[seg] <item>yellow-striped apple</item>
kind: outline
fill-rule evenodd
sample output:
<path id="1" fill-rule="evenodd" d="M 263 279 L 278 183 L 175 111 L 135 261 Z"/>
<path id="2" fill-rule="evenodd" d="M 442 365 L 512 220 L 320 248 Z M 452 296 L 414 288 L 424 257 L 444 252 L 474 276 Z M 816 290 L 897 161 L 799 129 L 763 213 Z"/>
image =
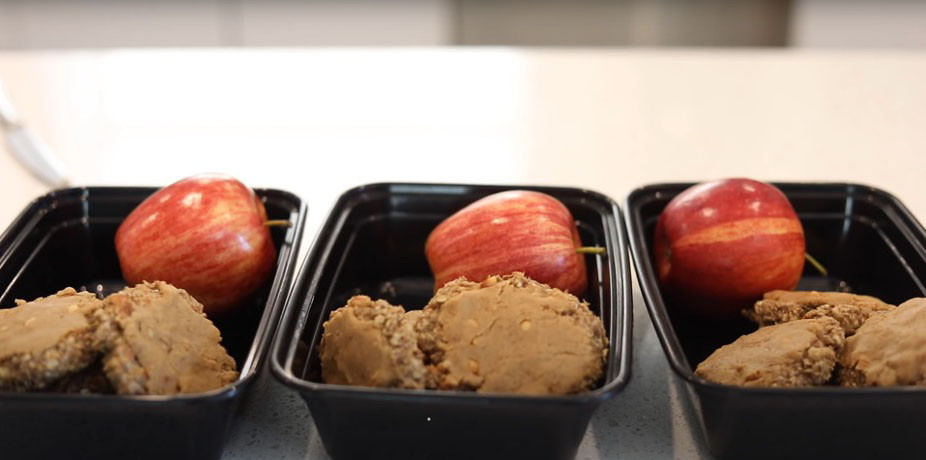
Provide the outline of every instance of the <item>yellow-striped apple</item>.
<path id="1" fill-rule="evenodd" d="M 267 218 L 262 201 L 252 190 L 234 178 L 218 175 L 200 175 L 181 180 L 154 193 L 133 210 L 116 231 L 115 244 L 124 279 L 130 284 L 158 280 L 165 281 L 185 290 L 202 303 L 208 315 L 221 313 L 235 306 L 254 293 L 263 283 L 274 265 L 277 254 L 268 229 L 264 224 Z"/>
<path id="2" fill-rule="evenodd" d="M 470 204 L 441 222 L 427 238 L 425 248 L 426 255 L 435 279 L 435 289 L 452 280 L 462 276 L 474 281 L 481 281 L 488 276 L 520 271 L 535 280 L 577 295 L 584 293 L 587 284 L 585 262 L 582 255 L 576 252 L 581 244 L 575 221 L 566 206 L 554 197 L 534 191 L 512 190 L 490 195 Z"/>
<path id="3" fill-rule="evenodd" d="M 801 275 L 805 258 L 805 243 L 802 225 L 789 201 L 782 192 L 770 184 L 748 179 L 726 179 L 696 185 L 685 190 L 670 201 L 659 217 L 654 237 L 654 258 L 659 281 L 672 300 L 672 305 L 692 313 L 714 317 L 732 316 L 771 289 L 795 289 Z"/>

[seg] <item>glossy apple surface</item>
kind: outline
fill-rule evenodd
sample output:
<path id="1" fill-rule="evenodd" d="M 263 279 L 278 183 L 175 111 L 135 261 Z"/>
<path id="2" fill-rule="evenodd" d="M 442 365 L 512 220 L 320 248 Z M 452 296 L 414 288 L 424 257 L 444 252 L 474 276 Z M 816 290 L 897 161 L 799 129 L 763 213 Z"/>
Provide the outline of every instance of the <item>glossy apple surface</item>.
<path id="1" fill-rule="evenodd" d="M 581 245 L 576 225 L 571 213 L 560 201 L 546 194 L 531 191 L 513 190 L 494 194 L 483 198 L 462 209 L 439 224 L 427 238 L 425 250 L 428 261 L 435 278 L 435 290 L 450 281 L 462 276 L 473 281 L 481 281 L 490 275 L 501 275 L 520 270 L 533 279 L 579 296 L 585 291 L 587 285 L 585 262 L 582 255 L 575 252 Z"/>
<path id="2" fill-rule="evenodd" d="M 184 179 L 157 191 L 143 202 L 123 221 L 116 233 L 115 244 L 124 279 L 131 285 L 144 281 L 165 281 L 185 290 L 204 305 L 207 314 L 217 314 L 237 305 L 252 294 L 262 285 L 274 264 L 276 253 L 268 228 L 263 224 L 267 220 L 265 208 L 259 197 L 248 187 L 232 177 L 216 175 L 203 175 Z"/>
<path id="3" fill-rule="evenodd" d="M 775 289 L 793 289 L 800 279 L 805 259 L 805 243 L 803 229 L 794 209 L 783 193 L 772 185 L 748 179 L 726 179 L 700 184 L 687 189 L 670 201 L 659 217 L 654 237 L 654 258 L 659 281 L 672 300 L 672 304 L 692 313 L 709 316 L 733 316 L 769 291 Z"/>

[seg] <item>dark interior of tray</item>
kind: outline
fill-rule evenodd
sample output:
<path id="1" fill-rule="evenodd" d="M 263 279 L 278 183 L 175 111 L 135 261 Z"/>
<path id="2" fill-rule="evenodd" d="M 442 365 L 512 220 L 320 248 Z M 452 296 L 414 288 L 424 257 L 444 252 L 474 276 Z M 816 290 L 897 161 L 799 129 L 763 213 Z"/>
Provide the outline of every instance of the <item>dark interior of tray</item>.
<path id="1" fill-rule="evenodd" d="M 807 263 L 797 290 L 841 291 L 874 296 L 896 305 L 908 299 L 926 295 L 925 283 L 916 275 L 926 273 L 926 259 L 914 246 L 904 233 L 910 229 L 902 229 L 883 200 L 866 195 L 859 196 L 834 193 L 815 193 L 811 191 L 789 191 L 786 187 L 785 191 L 798 214 L 805 231 L 806 251 L 822 263 L 829 275 L 825 277 Z M 725 320 L 695 318 L 678 312 L 671 304 L 671 300 L 663 293 L 673 325 L 690 365 L 694 367 L 720 346 L 730 343 L 740 336 L 755 330 L 757 326 L 744 318 Z M 675 193 L 662 193 L 659 198 L 642 206 L 640 211 L 646 234 L 647 254 L 651 254 L 652 238 L 658 216 Z"/>
<path id="2" fill-rule="evenodd" d="M 120 193 L 101 191 L 90 191 L 84 200 L 77 192 L 47 200 L 35 214 L 38 220 L 33 228 L 18 243 L 0 267 L 0 286 L 5 287 L 0 296 L 0 306 L 7 308 L 14 306 L 14 299 L 32 299 L 53 294 L 66 287 L 95 292 L 101 297 L 125 288 L 114 246 L 115 233 L 123 219 L 154 189 L 146 193 Z M 273 272 L 260 290 L 232 314 L 211 318 L 222 333 L 223 343 L 240 368 L 251 349 L 275 272 Z M 292 212 L 298 211 L 297 204 L 280 197 L 265 196 L 264 200 L 269 219 L 290 219 Z M 282 246 L 286 228 L 273 228 L 272 233 L 275 245 L 278 249 Z"/>
<path id="3" fill-rule="evenodd" d="M 326 244 L 324 239 L 334 238 L 330 259 L 321 263 L 320 287 L 311 308 L 321 308 L 320 316 L 326 319 L 331 311 L 344 305 L 352 295 L 362 294 L 413 310 L 424 307 L 434 293 L 434 282 L 424 252 L 424 244 L 429 233 L 446 217 L 489 192 L 478 194 L 369 194 L 345 206 L 348 217 L 341 231 L 335 235 L 322 235 L 317 244 Z M 579 226 L 580 236 L 585 245 L 606 245 L 601 205 L 578 197 L 557 196 L 571 211 Z M 601 257 L 587 256 L 588 287 L 583 298 L 588 301 L 591 309 L 601 317 L 613 340 L 613 333 L 610 329 L 611 313 L 609 308 L 602 310 L 601 305 L 610 305 L 609 266 L 600 262 Z M 293 364 L 293 372 L 298 378 L 321 383 L 319 359 L 315 350 L 321 339 L 321 321 L 307 321 Z"/>

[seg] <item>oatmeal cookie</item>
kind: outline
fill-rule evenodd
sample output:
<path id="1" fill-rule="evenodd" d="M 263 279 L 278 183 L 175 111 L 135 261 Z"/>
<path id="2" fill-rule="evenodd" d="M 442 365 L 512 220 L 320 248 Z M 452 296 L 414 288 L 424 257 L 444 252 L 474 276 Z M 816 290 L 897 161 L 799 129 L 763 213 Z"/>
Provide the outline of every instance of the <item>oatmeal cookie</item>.
<path id="1" fill-rule="evenodd" d="M 183 290 L 164 282 L 157 281 L 138 285 L 107 297 L 99 311 L 100 323 L 96 336 L 104 353 L 103 370 L 118 394 L 129 395 L 151 394 L 158 395 L 202 392 L 222 387 L 236 380 L 238 376 L 235 363 L 221 344 L 220 332 L 202 312 L 202 305 Z"/>
<path id="2" fill-rule="evenodd" d="M 479 284 L 461 279 L 448 283 L 438 291 L 423 311 L 422 319 L 417 324 L 420 348 L 428 355 L 430 385 L 440 389 L 469 390 L 484 392 L 553 395 L 576 393 L 594 388 L 604 372 L 608 348 L 608 340 L 601 320 L 589 309 L 588 304 L 567 293 L 530 279 L 520 272 L 502 276 L 491 276 Z"/>
<path id="3" fill-rule="evenodd" d="M 743 335 L 735 341 L 718 349 L 698 365 L 695 373 L 702 378 L 721 384 L 756 387 L 792 387 L 820 385 L 830 381 L 838 355 L 845 343 L 844 333 L 837 321 L 831 318 L 798 319 L 797 320 L 761 328 L 751 334 Z"/>
<path id="4" fill-rule="evenodd" d="M 840 365 L 839 378 L 840 384 L 844 386 L 883 386 L 906 385 L 926 385 L 926 298 L 915 298 L 905 302 L 891 311 L 872 318 L 859 328 L 855 335 L 847 339 L 846 346 L 839 360 Z"/>
<path id="5" fill-rule="evenodd" d="M 29 302 L 17 300 L 17 306 L 0 310 L 0 390 L 11 391 L 24 391 L 42 389 L 54 381 L 70 373 L 78 371 L 90 365 L 99 354 L 99 346 L 94 342 L 95 314 L 101 307 L 101 303 L 92 293 L 78 292 L 72 288 L 67 288 L 51 296 L 36 299 Z"/>
<path id="6" fill-rule="evenodd" d="M 755 303 L 753 310 L 744 310 L 744 315 L 761 326 L 776 324 L 802 319 L 828 317 L 837 320 L 847 336 L 851 335 L 872 316 L 889 311 L 895 307 L 874 297 L 839 292 L 793 291 L 774 290 L 766 293 L 763 299 Z"/>
<path id="7" fill-rule="evenodd" d="M 370 297 L 359 295 L 349 299 L 346 305 L 333 311 L 323 325 L 324 331 L 319 350 L 323 379 L 326 383 L 337 384 L 415 389 L 424 389 L 426 372 L 423 355 L 417 344 L 417 337 L 413 327 L 420 316 L 420 311 L 405 312 L 401 306 L 393 306 L 382 300 L 373 301 Z"/>

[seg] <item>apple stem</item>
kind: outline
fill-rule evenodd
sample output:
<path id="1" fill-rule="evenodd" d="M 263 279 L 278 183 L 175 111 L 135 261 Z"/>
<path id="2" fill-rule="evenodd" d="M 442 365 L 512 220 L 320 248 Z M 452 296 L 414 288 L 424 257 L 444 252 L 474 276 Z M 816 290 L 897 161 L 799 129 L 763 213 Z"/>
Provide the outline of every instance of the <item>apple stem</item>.
<path id="1" fill-rule="evenodd" d="M 607 249 L 603 247 L 593 246 L 595 247 L 581 247 L 576 249 L 577 254 L 607 254 Z"/>
<path id="2" fill-rule="evenodd" d="M 289 220 L 281 219 L 279 220 L 267 220 L 262 224 L 266 227 L 290 227 L 291 223 Z"/>
<path id="3" fill-rule="evenodd" d="M 805 259 L 825 277 L 828 276 L 828 272 L 826 268 L 818 261 L 812 256 L 808 253 L 805 253 Z"/>

